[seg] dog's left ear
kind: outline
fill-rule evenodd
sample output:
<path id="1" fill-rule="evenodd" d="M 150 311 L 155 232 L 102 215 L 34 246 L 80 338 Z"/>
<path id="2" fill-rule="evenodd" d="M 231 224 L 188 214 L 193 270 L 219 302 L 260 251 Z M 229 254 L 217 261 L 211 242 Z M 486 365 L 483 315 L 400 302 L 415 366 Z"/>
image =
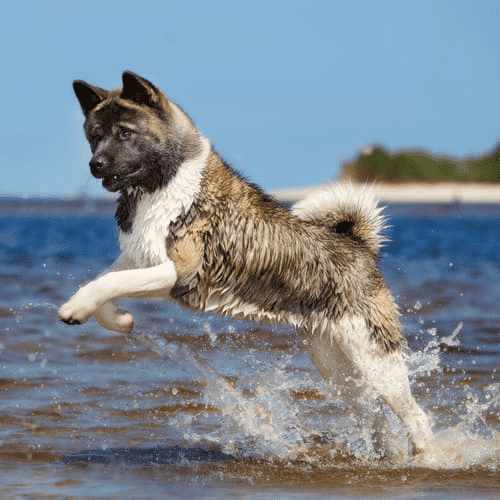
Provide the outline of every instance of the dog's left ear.
<path id="1" fill-rule="evenodd" d="M 122 91 L 120 95 L 121 98 L 132 101 L 138 104 L 154 107 L 158 106 L 161 99 L 161 91 L 146 79 L 141 77 L 130 71 L 124 71 L 122 78 L 123 84 Z"/>

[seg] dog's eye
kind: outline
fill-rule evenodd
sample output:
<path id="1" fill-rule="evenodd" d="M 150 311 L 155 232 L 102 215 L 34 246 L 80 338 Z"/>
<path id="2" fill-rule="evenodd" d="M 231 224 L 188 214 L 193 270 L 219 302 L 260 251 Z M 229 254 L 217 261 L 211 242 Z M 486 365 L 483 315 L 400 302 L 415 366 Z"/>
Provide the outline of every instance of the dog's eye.
<path id="1" fill-rule="evenodd" d="M 99 142 L 97 141 L 101 140 L 104 135 L 104 133 L 101 127 L 98 126 L 91 129 L 89 136 L 90 141 L 95 142 Z"/>
<path id="2" fill-rule="evenodd" d="M 132 136 L 133 132 L 132 130 L 125 128 L 120 128 L 118 131 L 118 138 L 123 141 L 128 139 Z"/>

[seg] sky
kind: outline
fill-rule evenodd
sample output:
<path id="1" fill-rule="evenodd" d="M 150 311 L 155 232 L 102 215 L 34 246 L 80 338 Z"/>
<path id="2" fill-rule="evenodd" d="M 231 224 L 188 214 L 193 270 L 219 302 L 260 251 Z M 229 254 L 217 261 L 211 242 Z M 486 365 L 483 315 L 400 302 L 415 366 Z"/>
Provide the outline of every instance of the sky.
<path id="1" fill-rule="evenodd" d="M 80 194 L 105 195 L 105 190 L 89 173 L 90 152 L 82 132 L 83 119 L 70 82 L 79 78 L 107 89 L 121 86 L 121 73 L 127 68 L 149 79 L 185 109 L 220 154 L 249 179 L 268 190 L 313 185 L 337 178 L 343 163 L 356 157 L 365 145 L 381 144 L 392 151 L 404 148 L 424 148 L 433 153 L 462 157 L 482 155 L 492 150 L 500 140 L 500 2 L 477 0 L 322 0 L 250 1 L 132 0 L 28 0 L 3 6 L 0 22 L 1 71 L 0 90 L 2 109 L 0 121 L 0 194 L 18 196 L 71 196 Z"/>

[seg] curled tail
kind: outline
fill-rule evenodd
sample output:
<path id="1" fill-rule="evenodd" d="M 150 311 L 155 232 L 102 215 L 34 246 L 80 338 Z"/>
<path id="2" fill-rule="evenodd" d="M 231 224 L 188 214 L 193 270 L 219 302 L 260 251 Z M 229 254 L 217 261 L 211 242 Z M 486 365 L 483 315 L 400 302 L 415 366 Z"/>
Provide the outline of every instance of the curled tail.
<path id="1" fill-rule="evenodd" d="M 292 212 L 301 219 L 318 225 L 327 226 L 333 232 L 344 234 L 364 244 L 376 258 L 385 240 L 383 232 L 386 227 L 386 218 L 381 214 L 383 207 L 378 206 L 378 202 L 374 194 L 373 185 L 356 186 L 349 183 L 330 185 L 319 189 L 297 203 L 292 208 Z"/>

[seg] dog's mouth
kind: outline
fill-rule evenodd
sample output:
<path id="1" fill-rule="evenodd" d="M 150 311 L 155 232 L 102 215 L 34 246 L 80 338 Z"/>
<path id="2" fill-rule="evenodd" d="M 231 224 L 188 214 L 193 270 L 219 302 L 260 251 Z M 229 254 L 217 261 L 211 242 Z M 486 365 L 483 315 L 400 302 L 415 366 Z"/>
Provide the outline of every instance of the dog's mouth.
<path id="1" fill-rule="evenodd" d="M 111 192 L 114 192 L 119 190 L 125 187 L 124 182 L 124 177 L 116 175 L 109 175 L 111 176 L 106 176 L 102 177 L 102 184 L 104 188 Z"/>
<path id="2" fill-rule="evenodd" d="M 114 192 L 135 186 L 135 181 L 142 176 L 143 172 L 143 168 L 140 168 L 135 171 L 127 174 L 116 174 L 104 175 L 102 178 L 102 184 L 105 189 L 111 192 Z"/>

